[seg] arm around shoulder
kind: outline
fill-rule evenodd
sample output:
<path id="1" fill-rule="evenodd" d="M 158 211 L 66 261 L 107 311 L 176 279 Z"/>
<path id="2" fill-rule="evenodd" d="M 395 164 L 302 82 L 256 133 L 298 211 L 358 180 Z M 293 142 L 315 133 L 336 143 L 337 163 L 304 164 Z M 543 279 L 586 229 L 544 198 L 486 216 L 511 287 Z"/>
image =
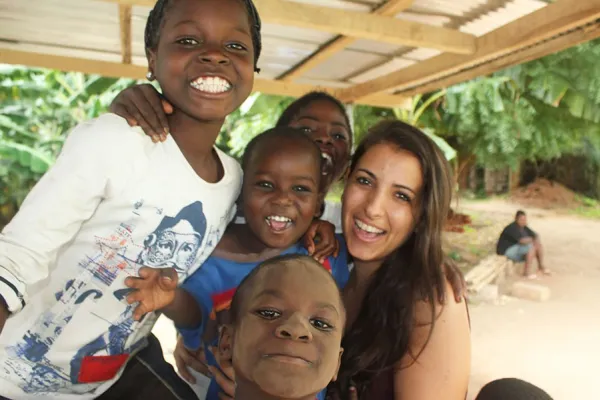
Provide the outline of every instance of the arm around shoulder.
<path id="1" fill-rule="evenodd" d="M 398 362 L 394 378 L 394 400 L 411 400 L 415 399 L 424 400 L 464 400 L 467 392 L 470 370 L 471 350 L 469 321 L 465 302 L 457 303 L 451 299 L 452 289 L 447 282 L 446 287 L 447 300 L 444 305 L 436 304 L 436 317 L 435 324 L 431 325 L 431 308 L 428 303 L 422 302 L 416 306 L 415 315 L 415 326 L 411 335 L 410 344 L 411 351 Z"/>

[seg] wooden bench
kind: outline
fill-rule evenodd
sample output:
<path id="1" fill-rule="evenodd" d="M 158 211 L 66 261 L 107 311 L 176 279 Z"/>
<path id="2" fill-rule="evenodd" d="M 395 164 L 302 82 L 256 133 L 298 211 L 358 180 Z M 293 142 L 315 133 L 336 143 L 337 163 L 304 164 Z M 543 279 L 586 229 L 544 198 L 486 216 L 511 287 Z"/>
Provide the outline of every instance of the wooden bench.
<path id="1" fill-rule="evenodd" d="M 504 256 L 494 255 L 490 255 L 484 259 L 464 276 L 467 286 L 467 291 L 469 295 L 479 299 L 494 300 L 504 293 L 518 298 L 535 301 L 545 301 L 549 299 L 551 295 L 550 288 L 539 282 L 524 281 L 520 279 L 522 272 L 523 266 L 521 262 L 517 263 Z"/>
<path id="2" fill-rule="evenodd" d="M 515 263 L 508 259 L 507 257 L 498 255 L 490 255 L 484 259 L 476 266 L 465 274 L 465 279 L 468 293 L 472 295 L 476 294 L 480 291 L 487 285 L 501 283 L 498 281 L 502 281 L 508 276 L 514 275 L 515 271 Z"/>

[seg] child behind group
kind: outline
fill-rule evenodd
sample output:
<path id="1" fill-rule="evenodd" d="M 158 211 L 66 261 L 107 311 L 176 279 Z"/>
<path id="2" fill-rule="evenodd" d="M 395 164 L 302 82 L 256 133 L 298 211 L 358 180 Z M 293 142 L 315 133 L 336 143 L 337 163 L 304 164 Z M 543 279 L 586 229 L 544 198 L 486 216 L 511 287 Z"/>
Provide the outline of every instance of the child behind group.
<path id="1" fill-rule="evenodd" d="M 300 255 L 286 255 L 271 259 L 259 265 L 241 282 L 231 304 L 231 322 L 225 325 L 221 331 L 218 349 L 222 358 L 231 359 L 236 378 L 235 400 L 313 400 L 331 381 L 336 379 L 342 353 L 341 342 L 345 321 L 345 311 L 340 292 L 335 282 L 316 261 L 309 257 Z"/>
<path id="2" fill-rule="evenodd" d="M 251 92 L 254 72 L 260 51 L 260 21 L 251 0 L 160 0 L 149 15 L 145 36 L 150 78 L 158 81 L 165 97 L 175 108 L 168 120 L 172 136 L 163 143 L 152 144 L 139 129 L 131 128 L 124 119 L 112 114 L 81 124 L 71 132 L 56 163 L 34 188 L 0 238 L 0 384 L 2 395 L 14 399 L 27 399 L 36 396 L 71 399 L 111 398 L 175 398 L 172 392 L 138 358 L 138 351 L 145 346 L 157 316 L 154 312 L 137 322 L 132 319 L 133 307 L 125 301 L 129 289 L 124 286 L 125 277 L 136 276 L 140 267 L 174 267 L 181 281 L 194 272 L 212 251 L 233 215 L 241 183 L 241 170 L 236 161 L 217 149 L 214 144 L 226 116 L 238 108 Z"/>
<path id="3" fill-rule="evenodd" d="M 173 278 L 165 285 L 161 279 L 168 271 L 152 270 L 144 273 L 144 278 L 129 278 L 126 285 L 139 290 L 131 296 L 131 301 L 140 301 L 139 314 L 158 309 L 174 321 L 183 337 L 186 347 L 195 350 L 204 344 L 206 348 L 215 343 L 220 325 L 229 322 L 229 305 L 238 285 L 262 261 L 281 254 L 307 254 L 307 250 L 298 242 L 305 233 L 314 217 L 319 213 L 322 197 L 319 190 L 321 176 L 321 158 L 318 146 L 300 130 L 284 127 L 270 130 L 254 138 L 247 147 L 242 164 L 244 172 L 241 205 L 247 218 L 246 224 L 231 224 L 211 256 L 179 289 L 175 290 L 176 282 Z M 346 251 L 340 236 L 340 256 L 336 258 L 331 257 L 325 261 L 325 266 L 331 273 L 340 287 L 344 286 L 349 276 Z M 213 380 L 206 399 L 217 399 L 218 388 Z M 207 351 L 209 363 L 215 365 L 212 355 Z"/>

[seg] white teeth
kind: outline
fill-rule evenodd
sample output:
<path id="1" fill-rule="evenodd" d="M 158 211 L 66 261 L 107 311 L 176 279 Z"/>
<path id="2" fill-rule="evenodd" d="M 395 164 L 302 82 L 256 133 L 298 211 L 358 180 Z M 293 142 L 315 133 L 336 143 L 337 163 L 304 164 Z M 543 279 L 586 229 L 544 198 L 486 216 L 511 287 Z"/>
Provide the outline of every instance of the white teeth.
<path id="1" fill-rule="evenodd" d="M 325 159 L 328 164 L 333 164 L 333 161 L 330 155 L 326 153 L 322 152 L 321 155 L 323 159 Z"/>
<path id="2" fill-rule="evenodd" d="M 279 222 L 291 222 L 291 219 L 283 216 L 279 216 L 276 215 L 272 216 L 267 217 L 267 220 L 271 220 Z"/>
<path id="3" fill-rule="evenodd" d="M 363 222 L 359 220 L 355 219 L 355 223 L 357 226 L 360 229 L 370 233 L 380 234 L 384 232 L 384 231 L 374 227 L 366 224 Z"/>
<path id="4" fill-rule="evenodd" d="M 222 78 L 218 77 L 201 77 L 189 83 L 192 87 L 200 91 L 212 93 L 222 93 L 227 91 L 231 88 L 231 84 L 226 80 Z"/>

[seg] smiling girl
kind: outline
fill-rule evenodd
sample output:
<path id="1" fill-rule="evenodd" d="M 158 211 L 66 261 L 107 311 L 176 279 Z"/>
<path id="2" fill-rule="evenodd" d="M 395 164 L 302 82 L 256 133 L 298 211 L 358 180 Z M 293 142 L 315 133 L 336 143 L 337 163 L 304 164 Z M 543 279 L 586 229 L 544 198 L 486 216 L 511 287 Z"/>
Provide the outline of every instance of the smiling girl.
<path id="1" fill-rule="evenodd" d="M 45 398 L 74 399 L 108 398 L 113 399 L 157 398 L 168 399 L 176 397 L 166 383 L 137 356 L 148 342 L 157 314 L 149 313 L 139 321 L 132 320 L 133 307 L 124 300 L 129 290 L 124 285 L 125 278 L 137 275 L 141 266 L 174 268 L 182 280 L 194 272 L 211 253 L 233 215 L 241 184 L 241 170 L 236 161 L 216 148 L 214 143 L 226 116 L 239 107 L 251 92 L 254 73 L 260 52 L 260 21 L 251 0 L 160 0 L 150 14 L 146 28 L 145 42 L 149 68 L 148 79 L 157 79 L 174 112 L 168 117 L 172 135 L 163 143 L 151 143 L 139 129 L 130 127 L 124 119 L 110 113 L 81 124 L 71 132 L 56 163 L 32 190 L 16 216 L 0 235 L 0 365 L 0 384 L 2 395 L 15 399 L 27 399 L 40 395 Z"/>

